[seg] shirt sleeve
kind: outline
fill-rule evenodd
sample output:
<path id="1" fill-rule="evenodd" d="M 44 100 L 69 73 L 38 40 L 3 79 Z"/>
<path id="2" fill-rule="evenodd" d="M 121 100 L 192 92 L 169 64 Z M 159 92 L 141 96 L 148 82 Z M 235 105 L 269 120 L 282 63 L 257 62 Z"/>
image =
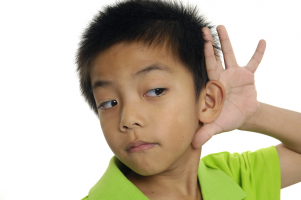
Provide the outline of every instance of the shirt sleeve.
<path id="1" fill-rule="evenodd" d="M 202 158 L 201 159 L 207 167 L 218 169 L 222 170 L 236 182 L 244 190 L 247 195 L 246 200 L 280 200 L 281 181 L 281 177 L 280 164 L 278 152 L 275 146 L 264 148 L 254 151 L 255 152 L 248 151 L 241 153 L 237 153 L 221 152 L 207 155 Z"/>

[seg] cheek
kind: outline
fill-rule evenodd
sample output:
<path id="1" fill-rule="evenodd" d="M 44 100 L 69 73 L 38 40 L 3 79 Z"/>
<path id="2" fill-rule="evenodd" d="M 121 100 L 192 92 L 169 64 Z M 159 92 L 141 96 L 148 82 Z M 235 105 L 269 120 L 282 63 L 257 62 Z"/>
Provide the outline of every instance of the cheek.
<path id="1" fill-rule="evenodd" d="M 115 125 L 114 127 L 113 124 L 111 124 L 115 122 L 110 121 L 104 122 L 101 125 L 102 130 L 105 138 L 110 148 L 113 152 L 115 154 L 117 154 L 119 149 L 122 148 L 122 138 L 118 138 L 122 136 L 120 135 L 118 135 L 118 130 L 117 130 L 113 128 L 117 126 Z"/>
<path id="2" fill-rule="evenodd" d="M 195 126 L 197 119 L 194 115 L 194 107 L 187 105 L 188 103 L 184 101 L 180 101 L 176 104 L 170 104 L 167 109 L 165 109 L 162 113 L 161 117 L 156 117 L 158 118 L 157 122 L 160 128 L 160 132 L 165 133 L 160 136 L 164 141 L 168 141 L 169 145 L 176 147 L 181 143 L 187 146 L 187 144 L 191 143 L 191 140 L 194 135 L 195 131 Z"/>

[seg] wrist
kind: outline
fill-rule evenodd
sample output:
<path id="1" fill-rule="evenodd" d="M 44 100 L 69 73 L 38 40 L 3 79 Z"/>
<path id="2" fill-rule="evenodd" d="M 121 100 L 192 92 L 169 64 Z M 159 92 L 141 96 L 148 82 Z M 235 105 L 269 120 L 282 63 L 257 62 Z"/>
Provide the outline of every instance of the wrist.
<path id="1" fill-rule="evenodd" d="M 242 126 L 237 129 L 241 130 L 249 131 L 253 130 L 253 129 L 256 125 L 262 111 L 263 104 L 262 103 L 258 101 L 258 107 L 256 112 L 247 120 L 246 120 Z"/>

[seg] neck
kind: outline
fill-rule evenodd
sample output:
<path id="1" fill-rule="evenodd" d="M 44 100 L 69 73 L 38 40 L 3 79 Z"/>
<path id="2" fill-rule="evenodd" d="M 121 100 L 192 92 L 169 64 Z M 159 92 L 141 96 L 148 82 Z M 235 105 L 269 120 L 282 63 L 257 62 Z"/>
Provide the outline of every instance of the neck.
<path id="1" fill-rule="evenodd" d="M 159 174 L 155 174 L 150 176 L 142 176 L 132 171 L 128 174 L 127 173 L 127 178 L 142 192 L 151 199 L 159 199 L 164 198 L 165 195 L 169 197 L 164 199 L 182 199 L 189 197 L 189 199 L 202 199 L 201 194 L 200 186 L 198 180 L 198 169 L 201 153 L 201 149 L 194 149 L 191 145 L 180 158 L 167 169 Z"/>

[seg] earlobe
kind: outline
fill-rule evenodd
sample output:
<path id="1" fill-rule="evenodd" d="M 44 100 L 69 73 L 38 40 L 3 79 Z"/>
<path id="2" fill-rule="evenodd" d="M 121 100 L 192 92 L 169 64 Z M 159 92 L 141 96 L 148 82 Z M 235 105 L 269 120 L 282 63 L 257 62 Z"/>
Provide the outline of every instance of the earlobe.
<path id="1" fill-rule="evenodd" d="M 207 124 L 212 122 L 219 116 L 223 106 L 226 97 L 226 93 L 225 88 L 221 82 L 217 80 L 212 80 L 207 83 L 206 87 L 202 92 L 200 95 L 199 102 L 198 114 L 199 120 L 200 121 Z"/>

